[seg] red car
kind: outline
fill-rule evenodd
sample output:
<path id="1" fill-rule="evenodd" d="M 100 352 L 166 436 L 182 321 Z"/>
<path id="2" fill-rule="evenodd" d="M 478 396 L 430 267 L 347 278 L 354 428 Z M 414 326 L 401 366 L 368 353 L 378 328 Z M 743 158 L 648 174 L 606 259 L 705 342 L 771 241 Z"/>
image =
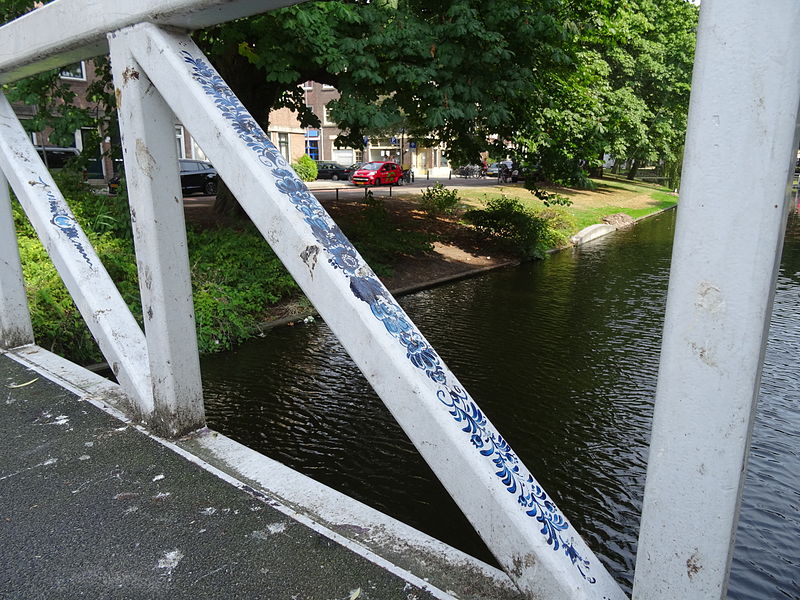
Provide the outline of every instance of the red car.
<path id="1" fill-rule="evenodd" d="M 351 179 L 354 184 L 359 185 L 373 186 L 378 185 L 387 185 L 398 184 L 403 174 L 402 169 L 398 164 L 391 162 L 370 162 L 362 165 L 359 169 L 354 172 Z"/>

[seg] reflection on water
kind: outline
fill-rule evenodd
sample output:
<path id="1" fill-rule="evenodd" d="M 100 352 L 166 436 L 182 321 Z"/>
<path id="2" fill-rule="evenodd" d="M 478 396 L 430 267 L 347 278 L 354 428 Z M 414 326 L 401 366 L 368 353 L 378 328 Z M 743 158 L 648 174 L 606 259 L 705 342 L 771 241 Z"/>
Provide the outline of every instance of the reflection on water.
<path id="1" fill-rule="evenodd" d="M 641 504 L 674 220 L 671 213 L 550 259 L 402 298 L 401 304 L 512 446 L 623 586 L 630 589 Z M 492 560 L 485 547 L 324 324 L 317 323 L 273 330 L 265 339 L 202 361 L 209 425 L 259 451 L 483 559 Z M 792 223 L 779 288 L 732 576 L 730 598 L 797 598 L 800 469 L 797 371 L 791 365 L 800 344 L 800 227 Z"/>

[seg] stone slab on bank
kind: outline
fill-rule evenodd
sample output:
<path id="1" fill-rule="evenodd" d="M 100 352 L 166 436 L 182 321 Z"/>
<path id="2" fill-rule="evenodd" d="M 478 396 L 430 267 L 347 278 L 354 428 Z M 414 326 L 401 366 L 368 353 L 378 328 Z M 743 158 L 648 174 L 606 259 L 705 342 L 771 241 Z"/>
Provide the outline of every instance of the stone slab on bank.
<path id="1" fill-rule="evenodd" d="M 8 357 L 0 356 L 0 566 L 0 598 L 72 598 L 79 597 L 171 599 L 191 598 L 350 599 L 421 599 L 451 597 L 420 580 L 390 571 L 314 529 L 292 519 L 260 498 L 241 491 L 136 429 Z"/>

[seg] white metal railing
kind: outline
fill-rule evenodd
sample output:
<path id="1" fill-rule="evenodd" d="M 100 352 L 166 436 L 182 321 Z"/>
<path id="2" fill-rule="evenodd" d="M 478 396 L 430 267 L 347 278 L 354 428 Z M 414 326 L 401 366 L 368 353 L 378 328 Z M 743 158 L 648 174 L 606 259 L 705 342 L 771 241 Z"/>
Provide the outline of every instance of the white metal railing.
<path id="1" fill-rule="evenodd" d="M 190 29 L 282 6 L 249 0 L 149 0 L 132 9 L 84 0 L 58 0 L 0 29 L 0 83 L 110 49 L 117 91 L 146 330 L 145 336 L 129 314 L 4 98 L 0 98 L 0 165 L 129 396 L 137 416 L 166 435 L 177 435 L 203 424 L 202 390 L 197 360 L 185 235 L 171 117 L 173 111 L 202 145 L 229 187 L 515 583 L 532 598 L 620 599 L 626 596 L 318 203 L 188 36 L 168 25 Z M 634 598 L 719 598 L 724 595 L 775 274 L 787 205 L 788 169 L 798 143 L 794 132 L 800 98 L 797 52 L 787 61 L 782 51 L 798 46 L 792 35 L 800 21 L 800 10 L 793 0 L 776 0 L 766 12 L 743 1 L 708 0 L 702 4 L 699 45 L 682 192 Z M 0 179 L 0 343 L 6 347 L 33 342 L 18 257 L 13 238 L 6 184 Z M 731 176 L 731 149 L 747 149 L 750 167 Z M 787 69 L 787 86 L 774 65 Z"/>

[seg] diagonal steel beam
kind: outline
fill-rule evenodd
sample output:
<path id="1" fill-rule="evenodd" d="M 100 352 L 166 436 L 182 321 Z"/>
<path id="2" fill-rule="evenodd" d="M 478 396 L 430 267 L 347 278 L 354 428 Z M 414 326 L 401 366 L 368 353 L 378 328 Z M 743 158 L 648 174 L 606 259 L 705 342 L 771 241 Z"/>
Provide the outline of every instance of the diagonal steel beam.
<path id="1" fill-rule="evenodd" d="M 591 598 L 620 600 L 625 595 L 567 520 L 370 269 L 192 41 L 187 36 L 143 24 L 111 35 L 121 39 L 182 122 L 190 129 L 246 211 L 342 343 L 383 401 L 513 580 L 532 598 L 555 599 Z"/>
<path id="2" fill-rule="evenodd" d="M 54 182 L 4 95 L 0 94 L 0 168 L 4 173 L 105 357 L 126 393 L 133 398 L 142 410 L 138 416 L 146 419 L 152 411 L 153 403 L 145 340 L 142 332 Z"/>

